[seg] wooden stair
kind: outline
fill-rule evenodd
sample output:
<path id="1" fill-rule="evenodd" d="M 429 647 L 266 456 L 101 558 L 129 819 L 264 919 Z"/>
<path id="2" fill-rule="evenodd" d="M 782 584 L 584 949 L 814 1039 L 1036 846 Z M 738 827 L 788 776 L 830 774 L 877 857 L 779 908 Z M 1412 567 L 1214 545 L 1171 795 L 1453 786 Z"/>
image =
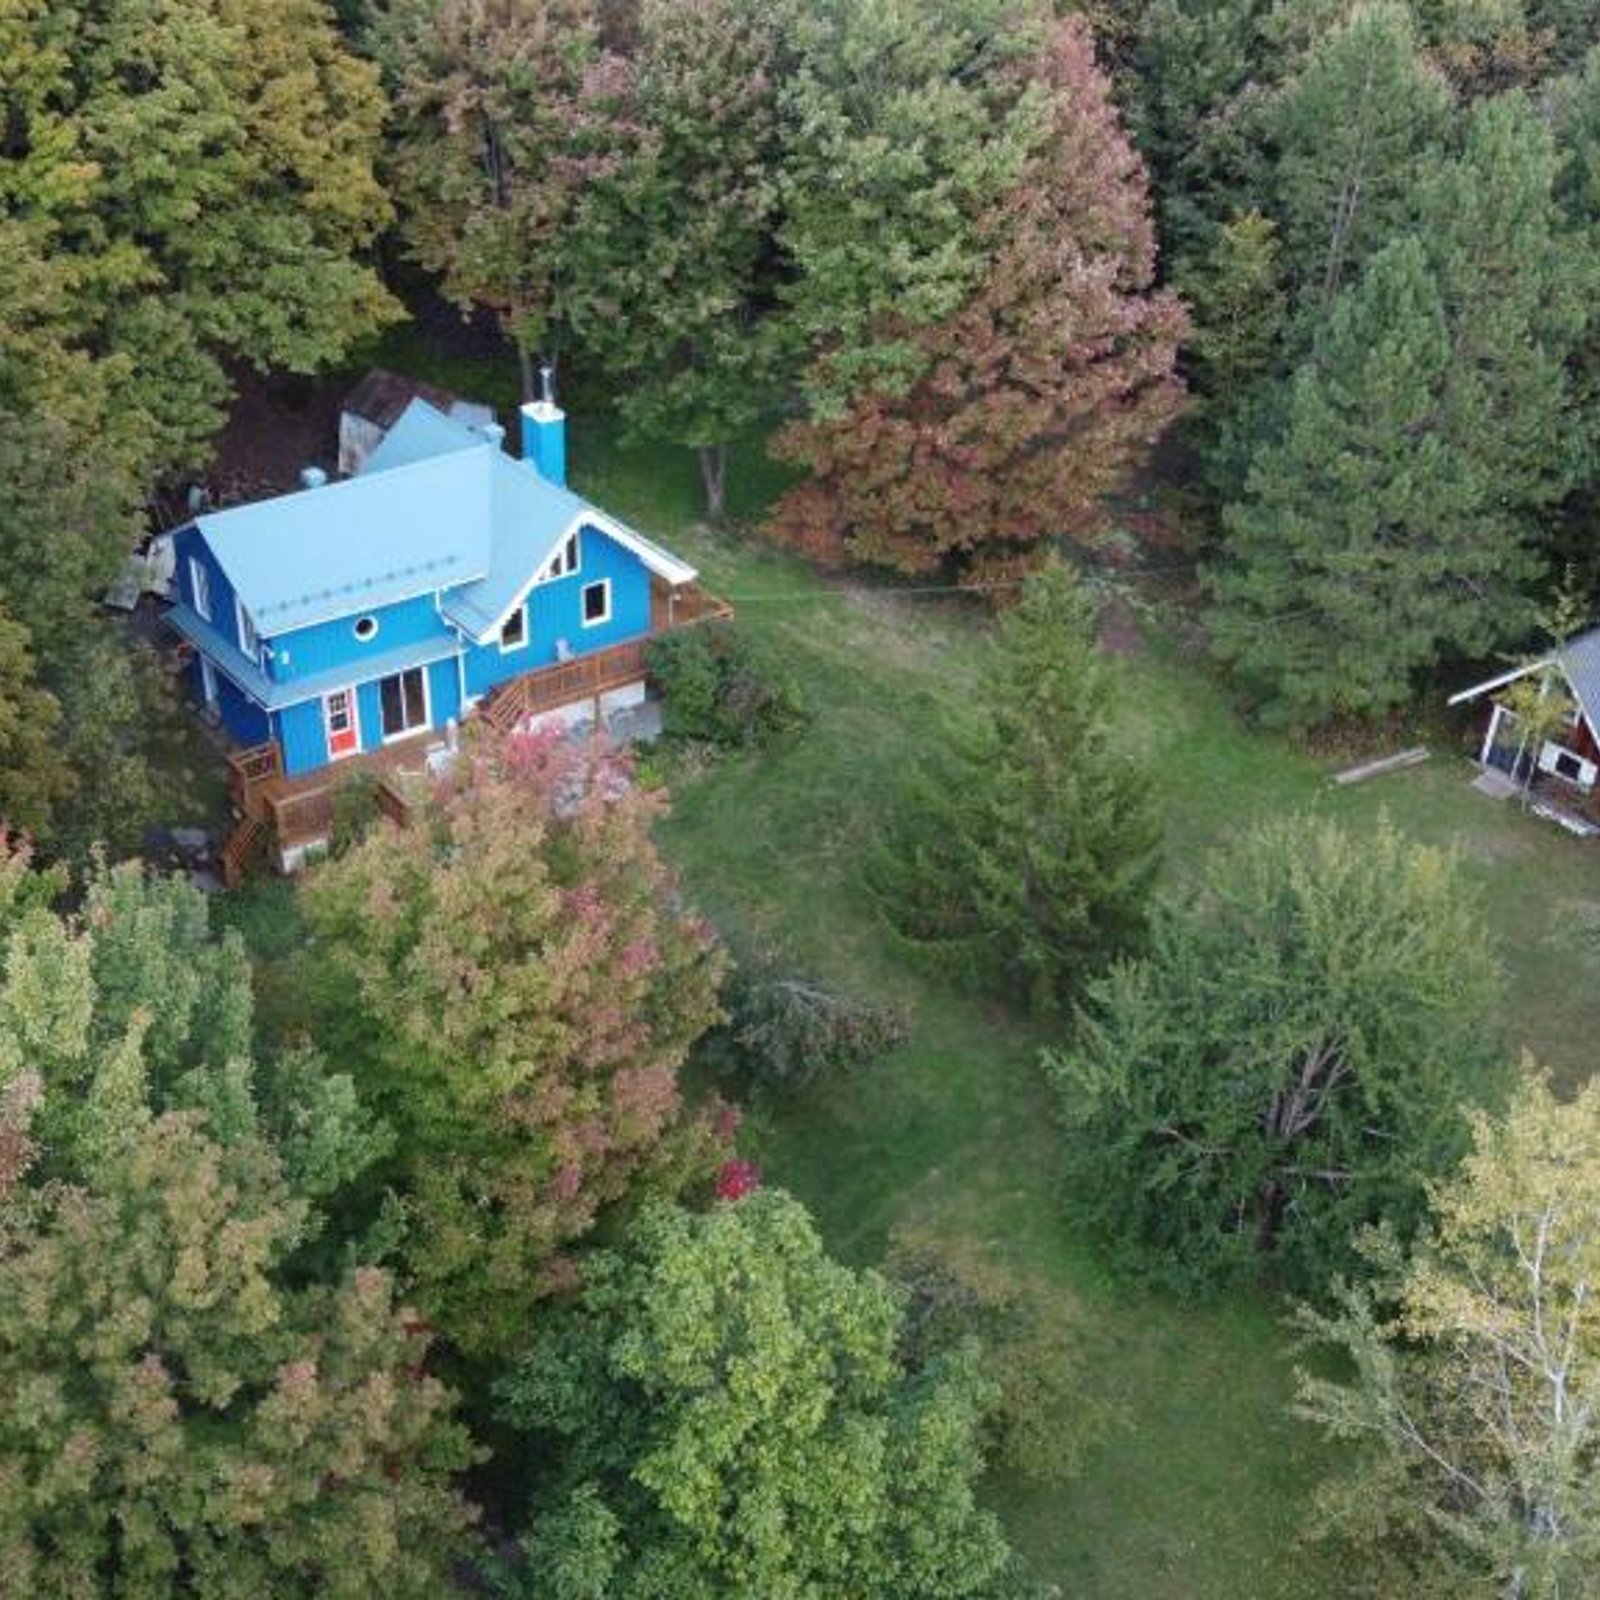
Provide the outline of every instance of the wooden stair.
<path id="1" fill-rule="evenodd" d="M 269 825 L 258 817 L 247 815 L 240 818 L 225 842 L 220 853 L 221 872 L 224 885 L 229 888 L 235 888 L 242 882 L 252 862 L 262 854 L 270 833 Z"/>

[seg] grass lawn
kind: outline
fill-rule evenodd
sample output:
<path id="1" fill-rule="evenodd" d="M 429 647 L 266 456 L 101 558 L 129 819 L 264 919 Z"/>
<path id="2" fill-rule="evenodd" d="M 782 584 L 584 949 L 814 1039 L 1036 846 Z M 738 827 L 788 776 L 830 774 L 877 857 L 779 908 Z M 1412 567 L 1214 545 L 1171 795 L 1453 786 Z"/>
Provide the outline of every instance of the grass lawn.
<path id="1" fill-rule="evenodd" d="M 1019 1545 L 1072 1595 L 1099 1600 L 1336 1595 L 1340 1575 L 1294 1541 L 1324 1458 L 1318 1438 L 1285 1416 L 1289 1357 L 1273 1306 L 1262 1300 L 1191 1306 L 1119 1285 L 1076 1234 L 1056 1192 L 1056 1139 L 1035 1062 L 1039 1035 L 992 1005 L 946 992 L 895 957 L 858 881 L 863 849 L 918 744 L 967 713 L 984 622 L 961 604 L 831 581 L 782 556 L 693 528 L 695 486 L 690 462 L 588 439 L 575 436 L 575 476 L 594 498 L 673 541 L 738 608 L 742 626 L 766 640 L 803 685 L 817 720 L 805 735 L 772 755 L 730 760 L 679 785 L 663 841 L 699 902 L 729 931 L 781 944 L 799 960 L 855 989 L 902 1001 L 913 1014 L 912 1041 L 878 1069 L 762 1116 L 753 1136 L 768 1176 L 798 1192 L 816 1212 L 833 1249 L 855 1262 L 876 1262 L 897 1222 L 912 1221 L 975 1240 L 1069 1291 L 1089 1330 L 1083 1390 L 1118 1418 L 1065 1489 L 998 1480 L 992 1490 Z M 1190 871 L 1205 848 L 1256 816 L 1312 808 L 1362 824 L 1387 811 L 1408 834 L 1456 848 L 1481 888 L 1512 979 L 1508 1032 L 1570 1083 L 1589 1069 L 1582 1031 L 1600 967 L 1600 851 L 1471 792 L 1469 766 L 1451 749 L 1427 765 L 1345 790 L 1331 786 L 1326 765 L 1245 728 L 1202 668 L 1156 642 L 1122 664 L 1136 736 L 1160 759 L 1174 873 Z M 734 483 L 754 502 L 770 483 Z"/>
<path id="2" fill-rule="evenodd" d="M 732 934 L 773 944 L 852 990 L 902 1002 L 912 1018 L 911 1040 L 872 1072 L 826 1085 L 752 1120 L 751 1143 L 768 1176 L 808 1202 L 834 1251 L 857 1264 L 878 1262 L 896 1225 L 910 1222 L 977 1243 L 1065 1294 L 1085 1329 L 1081 1393 L 1116 1416 L 1064 1488 L 996 1478 L 990 1487 L 1015 1541 L 1077 1600 L 1310 1600 L 1343 1592 L 1338 1572 L 1295 1542 L 1324 1458 L 1318 1438 L 1286 1416 L 1289 1356 L 1273 1304 L 1246 1296 L 1207 1306 L 1180 1303 L 1120 1284 L 1074 1229 L 1056 1188 L 1057 1142 L 1036 1062 L 1041 1034 L 993 1005 L 945 991 L 893 953 L 860 885 L 861 860 L 907 760 L 969 710 L 984 621 L 963 603 L 824 579 L 797 561 L 696 527 L 697 481 L 687 452 L 625 450 L 579 404 L 571 437 L 573 481 L 588 494 L 693 560 L 800 681 L 817 719 L 803 736 L 767 756 L 730 759 L 679 782 L 661 840 L 698 903 Z M 1174 873 L 1190 872 L 1206 846 L 1258 816 L 1313 807 L 1363 824 L 1386 809 L 1408 834 L 1457 847 L 1480 885 L 1513 981 L 1507 1031 L 1570 1083 L 1588 1070 L 1583 1034 L 1600 965 L 1600 844 L 1585 845 L 1470 792 L 1468 766 L 1453 753 L 1349 791 L 1331 788 L 1325 766 L 1244 728 L 1203 668 L 1159 640 L 1122 662 L 1134 735 L 1159 759 Z M 378 353 L 387 363 L 502 402 L 513 393 L 506 370 L 420 357 L 401 335 Z M 779 480 L 762 460 L 739 458 L 730 481 L 732 515 L 753 514 Z"/>

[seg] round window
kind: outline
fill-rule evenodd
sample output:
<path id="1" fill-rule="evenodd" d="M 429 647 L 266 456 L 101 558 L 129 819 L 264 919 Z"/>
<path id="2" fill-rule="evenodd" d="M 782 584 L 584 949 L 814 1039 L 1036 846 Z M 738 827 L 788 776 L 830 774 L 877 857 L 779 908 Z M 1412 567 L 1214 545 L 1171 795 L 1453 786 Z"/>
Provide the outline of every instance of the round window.
<path id="1" fill-rule="evenodd" d="M 371 615 L 364 615 L 357 620 L 354 625 L 354 634 L 357 640 L 363 642 L 369 641 L 377 635 L 379 626 L 377 618 Z"/>

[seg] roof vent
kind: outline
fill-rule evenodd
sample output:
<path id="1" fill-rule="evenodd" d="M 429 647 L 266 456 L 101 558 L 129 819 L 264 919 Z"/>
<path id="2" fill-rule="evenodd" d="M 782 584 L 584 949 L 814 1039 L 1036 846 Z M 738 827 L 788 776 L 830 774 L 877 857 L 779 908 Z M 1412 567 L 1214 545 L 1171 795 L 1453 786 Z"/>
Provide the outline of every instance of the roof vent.
<path id="1" fill-rule="evenodd" d="M 303 487 L 307 489 L 315 489 L 325 486 L 328 480 L 327 474 L 322 468 L 313 465 L 303 468 L 300 474 L 300 480 Z"/>
<path id="2" fill-rule="evenodd" d="M 491 421 L 481 425 L 479 431 L 484 438 L 498 449 L 502 447 L 506 434 L 505 428 L 497 422 Z"/>

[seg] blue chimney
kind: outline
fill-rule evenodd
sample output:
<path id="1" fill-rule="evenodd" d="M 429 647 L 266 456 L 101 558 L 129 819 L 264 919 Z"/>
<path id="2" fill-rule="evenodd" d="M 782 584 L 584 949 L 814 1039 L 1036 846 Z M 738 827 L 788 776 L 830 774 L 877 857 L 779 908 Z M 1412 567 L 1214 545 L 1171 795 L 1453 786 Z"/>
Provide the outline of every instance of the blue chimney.
<path id="1" fill-rule="evenodd" d="M 545 365 L 541 370 L 541 399 L 520 406 L 523 459 L 533 465 L 540 475 L 558 486 L 566 486 L 565 414 L 554 402 L 551 367 Z"/>

